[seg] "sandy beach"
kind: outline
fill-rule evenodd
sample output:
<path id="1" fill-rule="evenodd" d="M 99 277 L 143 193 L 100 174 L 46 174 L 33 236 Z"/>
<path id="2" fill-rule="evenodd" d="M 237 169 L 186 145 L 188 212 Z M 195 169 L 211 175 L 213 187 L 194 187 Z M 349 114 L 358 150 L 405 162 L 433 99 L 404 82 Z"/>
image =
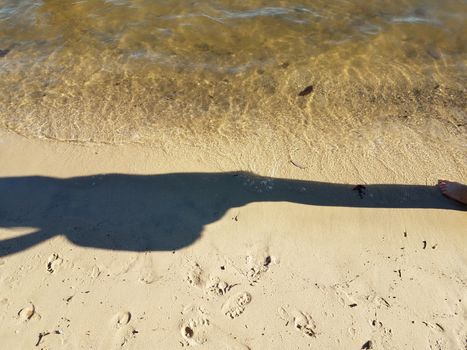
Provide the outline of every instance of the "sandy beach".
<path id="1" fill-rule="evenodd" d="M 347 171 L 356 159 L 341 162 L 341 168 L 323 170 L 323 164 L 312 153 L 306 168 L 290 162 L 288 157 L 279 158 L 276 174 L 241 166 L 206 156 L 204 151 L 181 147 L 178 151 L 133 145 L 86 145 L 25 138 L 3 130 L 0 135 L 0 337 L 3 349 L 177 349 L 185 348 L 216 349 L 466 349 L 467 304 L 467 223 L 466 208 L 442 196 L 434 186 L 436 177 L 449 176 L 455 180 L 465 180 L 465 167 L 454 162 L 425 179 L 423 167 L 412 167 L 394 180 L 385 172 Z M 376 167 L 369 158 L 362 167 Z"/>
<path id="2" fill-rule="evenodd" d="M 170 350 L 185 349 L 238 350 L 467 350 L 467 206 L 444 196 L 437 185 L 439 178 L 467 184 L 467 73 L 466 64 L 467 2 L 460 0 L 249 1 L 48 0 L 0 0 L 0 350 Z"/>

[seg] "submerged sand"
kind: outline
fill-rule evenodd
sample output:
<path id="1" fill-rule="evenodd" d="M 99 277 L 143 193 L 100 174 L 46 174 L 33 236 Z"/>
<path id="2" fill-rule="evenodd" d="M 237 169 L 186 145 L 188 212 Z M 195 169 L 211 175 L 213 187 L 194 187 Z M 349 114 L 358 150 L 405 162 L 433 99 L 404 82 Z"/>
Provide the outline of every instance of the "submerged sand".
<path id="1" fill-rule="evenodd" d="M 462 150 L 443 155 L 441 143 L 436 149 L 421 143 L 412 146 L 413 152 L 397 158 L 397 144 L 372 153 L 359 152 L 357 145 L 336 150 L 321 148 L 305 155 L 296 150 L 267 153 L 265 145 L 255 148 L 247 143 L 237 145 L 237 155 L 220 157 L 218 146 L 212 154 L 198 144 L 181 144 L 178 150 L 138 146 L 82 145 L 30 139 L 1 131 L 0 140 L 0 334 L 3 349 L 175 349 L 195 347 L 209 349 L 466 349 L 467 330 L 465 324 L 467 313 L 467 219 L 465 208 L 441 196 L 433 186 L 439 176 L 465 182 L 467 175 Z"/>

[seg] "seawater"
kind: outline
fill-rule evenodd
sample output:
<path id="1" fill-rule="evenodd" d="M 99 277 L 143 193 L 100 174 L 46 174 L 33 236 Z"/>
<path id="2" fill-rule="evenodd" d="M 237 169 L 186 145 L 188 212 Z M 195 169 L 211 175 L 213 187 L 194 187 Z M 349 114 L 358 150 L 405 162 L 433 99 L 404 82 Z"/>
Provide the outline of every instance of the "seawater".
<path id="1" fill-rule="evenodd" d="M 459 141 L 465 134 L 466 32 L 467 3 L 463 0 L 337 0 L 315 1 L 207 0 L 203 1 L 161 0 L 0 0 L 0 126 L 26 136 L 79 142 L 130 143 L 154 143 L 176 138 L 189 139 L 207 137 L 240 141 L 245 137 L 300 135 L 310 144 L 324 135 L 337 143 L 343 140 L 372 139 L 377 134 L 394 127 L 425 135 L 444 130 L 440 137 L 454 136 Z"/>

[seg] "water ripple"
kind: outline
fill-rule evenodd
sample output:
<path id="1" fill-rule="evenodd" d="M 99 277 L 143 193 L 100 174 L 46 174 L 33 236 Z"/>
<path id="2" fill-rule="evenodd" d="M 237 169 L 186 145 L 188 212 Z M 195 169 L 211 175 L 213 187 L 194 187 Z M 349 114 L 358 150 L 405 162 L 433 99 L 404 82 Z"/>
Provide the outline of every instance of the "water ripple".
<path id="1" fill-rule="evenodd" d="M 308 127 L 317 134 L 329 132 L 357 135 L 375 120 L 385 123 L 395 120 L 421 125 L 427 120 L 450 118 L 451 125 L 464 125 L 460 119 L 465 109 L 465 26 L 467 3 L 457 0 L 406 0 L 399 2 L 388 0 L 304 0 L 300 1 L 252 0 L 237 2 L 225 0 L 188 1 L 112 0 L 72 1 L 0 0 L 0 125 L 26 135 L 43 136 L 65 140 L 135 141 L 148 142 L 161 136 L 161 132 L 220 132 L 238 139 L 238 132 L 253 133 L 267 126 L 274 134 L 280 130 L 298 134 Z M 312 84 L 314 93 L 298 97 L 299 92 Z"/>

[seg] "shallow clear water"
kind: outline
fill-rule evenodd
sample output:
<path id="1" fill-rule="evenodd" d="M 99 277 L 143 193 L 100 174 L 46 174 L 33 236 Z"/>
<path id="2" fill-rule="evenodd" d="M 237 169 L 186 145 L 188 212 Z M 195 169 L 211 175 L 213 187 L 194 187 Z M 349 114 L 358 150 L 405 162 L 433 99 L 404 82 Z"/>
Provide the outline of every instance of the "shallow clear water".
<path id="1" fill-rule="evenodd" d="M 350 131 L 360 130 L 356 134 L 370 135 L 374 125 L 400 123 L 424 133 L 434 120 L 459 135 L 465 130 L 465 108 L 467 4 L 464 0 L 409 0 L 259 1 L 208 0 L 204 1 L 96 0 L 68 1 L 0 0 L 0 125 L 23 135 L 75 141 L 151 143 L 172 136 L 208 135 L 230 138 L 274 132 L 280 137 L 304 129 L 309 135 L 348 135 Z M 314 90 L 302 97 L 299 93 L 310 85 Z"/>

